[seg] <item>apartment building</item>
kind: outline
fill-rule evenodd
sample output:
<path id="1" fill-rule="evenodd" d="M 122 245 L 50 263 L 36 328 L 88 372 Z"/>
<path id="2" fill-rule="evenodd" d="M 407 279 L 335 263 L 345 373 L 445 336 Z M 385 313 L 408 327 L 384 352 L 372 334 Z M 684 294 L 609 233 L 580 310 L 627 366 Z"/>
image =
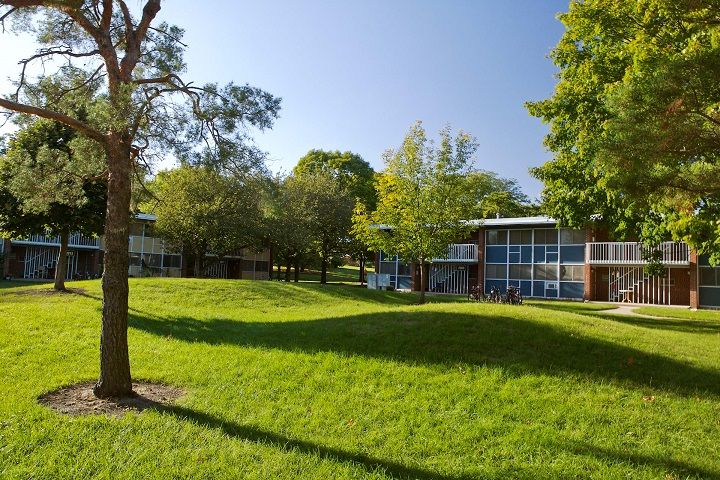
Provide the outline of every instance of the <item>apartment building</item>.
<path id="1" fill-rule="evenodd" d="M 667 242 L 657 245 L 665 271 L 663 276 L 648 276 L 644 269 L 649 248 L 637 242 L 610 242 L 606 233 L 592 229 L 559 229 L 555 220 L 547 217 L 523 217 L 470 221 L 475 228 L 470 236 L 458 243 L 449 245 L 445 255 L 428 263 L 427 291 L 438 293 L 467 294 L 473 286 L 480 285 L 486 294 L 494 286 L 505 292 L 509 286 L 519 287 L 524 297 L 603 301 L 658 305 L 682 305 L 692 307 L 720 307 L 720 268 L 711 266 L 706 256 L 698 255 L 683 242 Z M 376 261 L 376 271 L 387 276 L 390 287 L 400 290 L 419 290 L 419 270 L 416 265 L 405 263 L 395 255 L 379 252 Z"/>
<path id="2" fill-rule="evenodd" d="M 140 213 L 131 220 L 129 239 L 129 266 L 128 275 L 132 277 L 154 276 L 161 277 L 176 277 L 193 276 L 192 263 L 180 253 L 167 249 L 161 238 L 155 236 L 154 231 L 155 215 Z M 46 235 L 34 235 L 26 238 L 7 240 L 0 239 L 0 253 L 3 259 L 3 275 L 23 279 L 46 280 L 54 278 L 60 246 L 60 237 Z M 208 255 L 205 261 L 206 269 L 203 276 L 211 278 L 224 278 L 266 280 L 270 278 L 272 270 L 271 253 L 268 248 L 258 252 L 248 249 L 244 249 L 234 255 L 220 258 Z M 67 280 L 99 277 L 102 272 L 103 244 L 102 238 L 74 234 L 69 238 Z"/>

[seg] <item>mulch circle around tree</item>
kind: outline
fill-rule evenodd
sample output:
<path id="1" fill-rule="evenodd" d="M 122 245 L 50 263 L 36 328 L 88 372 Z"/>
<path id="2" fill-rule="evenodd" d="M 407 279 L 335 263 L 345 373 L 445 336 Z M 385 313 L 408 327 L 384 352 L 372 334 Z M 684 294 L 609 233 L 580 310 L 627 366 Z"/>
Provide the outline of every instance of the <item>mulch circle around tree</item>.
<path id="1" fill-rule="evenodd" d="M 90 415 L 99 414 L 111 416 L 120 416 L 129 412 L 139 412 L 149 409 L 161 410 L 170 407 L 174 401 L 181 397 L 184 393 L 181 389 L 163 384 L 144 382 L 133 382 L 133 395 L 125 397 L 102 399 L 95 397 L 92 390 L 95 382 L 89 382 L 69 386 L 47 393 L 39 397 L 40 403 L 58 412 L 71 415 Z"/>

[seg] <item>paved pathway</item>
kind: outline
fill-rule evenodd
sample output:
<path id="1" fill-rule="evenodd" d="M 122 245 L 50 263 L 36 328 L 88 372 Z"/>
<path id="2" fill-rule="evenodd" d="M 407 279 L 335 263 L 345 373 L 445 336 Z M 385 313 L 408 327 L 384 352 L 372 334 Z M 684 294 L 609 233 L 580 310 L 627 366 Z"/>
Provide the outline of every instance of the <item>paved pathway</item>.
<path id="1" fill-rule="evenodd" d="M 641 318 L 660 319 L 664 319 L 669 317 L 656 316 L 641 314 L 634 310 L 641 307 L 636 306 L 626 305 L 618 305 L 617 308 L 614 308 L 606 310 L 596 310 L 595 312 L 613 315 L 619 315 L 632 316 Z"/>

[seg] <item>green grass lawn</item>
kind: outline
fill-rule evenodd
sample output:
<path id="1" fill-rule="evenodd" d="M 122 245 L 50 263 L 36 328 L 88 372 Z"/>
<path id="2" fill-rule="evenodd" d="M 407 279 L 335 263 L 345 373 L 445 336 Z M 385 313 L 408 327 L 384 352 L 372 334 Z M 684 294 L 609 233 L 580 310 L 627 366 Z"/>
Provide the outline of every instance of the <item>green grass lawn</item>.
<path id="1" fill-rule="evenodd" d="M 416 478 L 460 479 L 553 478 L 720 478 L 720 329 L 698 328 L 691 320 L 683 331 L 658 324 L 635 323 L 576 304 L 541 302 L 518 306 L 471 303 L 457 298 L 433 297 L 428 305 L 414 306 L 415 295 L 331 285 L 241 281 L 131 278 L 130 354 L 134 377 L 177 385 L 188 392 L 172 409 L 107 418 L 103 416 L 67 417 L 39 405 L 36 397 L 62 386 L 95 379 L 98 373 L 100 290 L 99 281 L 73 282 L 68 286 L 85 289 L 85 294 L 46 295 L 47 285 L 0 284 L 0 478 L 251 478 L 255 479 Z"/>
<path id="2" fill-rule="evenodd" d="M 634 309 L 634 312 L 642 314 L 661 317 L 676 318 L 680 319 L 697 320 L 714 321 L 720 323 L 720 310 L 695 310 L 695 311 L 685 308 L 678 308 L 656 307 L 648 306 Z"/>
<path id="3" fill-rule="evenodd" d="M 329 268 L 327 274 L 327 279 L 328 283 L 348 284 L 358 284 L 359 278 L 359 267 L 353 266 L 344 266 L 335 268 Z M 321 272 L 318 270 L 307 270 L 300 272 L 299 279 L 300 282 L 320 282 Z M 291 267 L 290 279 L 294 280 L 294 269 Z M 277 277 L 277 267 L 274 267 L 273 274 L 273 278 Z M 372 265 L 365 269 L 369 272 L 374 272 Z M 281 269 L 281 279 L 284 279 L 285 269 Z"/>

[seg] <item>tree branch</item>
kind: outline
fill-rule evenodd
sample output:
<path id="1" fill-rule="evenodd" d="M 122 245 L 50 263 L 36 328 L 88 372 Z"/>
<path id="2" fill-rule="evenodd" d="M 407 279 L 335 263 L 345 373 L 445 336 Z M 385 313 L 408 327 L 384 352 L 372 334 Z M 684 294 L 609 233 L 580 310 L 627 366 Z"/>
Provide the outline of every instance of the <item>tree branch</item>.
<path id="1" fill-rule="evenodd" d="M 85 123 L 67 115 L 47 109 L 24 104 L 1 98 L 0 99 L 0 106 L 13 111 L 37 116 L 48 119 L 57 121 L 64 124 L 93 139 L 104 145 L 106 144 L 107 138 L 100 132 Z"/>
<path id="2" fill-rule="evenodd" d="M 109 31 L 110 29 L 112 17 L 113 7 L 113 0 L 103 0 L 103 9 L 100 26 L 103 31 Z"/>

